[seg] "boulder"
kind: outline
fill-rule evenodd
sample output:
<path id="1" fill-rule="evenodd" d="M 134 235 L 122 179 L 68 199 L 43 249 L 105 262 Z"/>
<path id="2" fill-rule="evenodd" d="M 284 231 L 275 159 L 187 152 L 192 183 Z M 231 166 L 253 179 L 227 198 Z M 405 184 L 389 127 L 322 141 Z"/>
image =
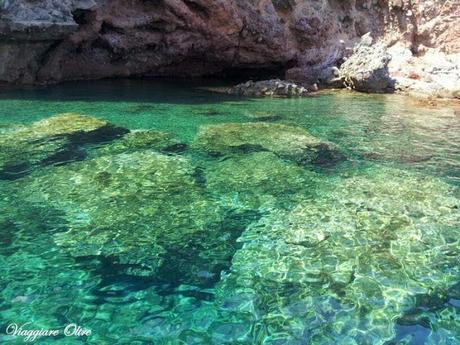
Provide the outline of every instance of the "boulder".
<path id="1" fill-rule="evenodd" d="M 6 179 L 14 179 L 22 176 L 38 165 L 63 162 L 74 158 L 79 154 L 78 147 L 83 144 L 111 140 L 129 131 L 111 124 L 107 121 L 72 113 L 65 113 L 24 126 L 18 126 L 6 129 L 0 133 L 0 177 Z"/>
<path id="2" fill-rule="evenodd" d="M 268 151 L 273 153 L 282 158 L 291 160 L 299 164 L 326 164 L 331 163 L 343 158 L 337 148 L 332 144 L 323 141 L 313 136 L 303 129 L 282 124 L 259 122 L 257 123 L 230 123 L 214 125 L 205 125 L 200 128 L 192 146 L 194 148 L 215 156 L 248 152 Z"/>
<path id="3" fill-rule="evenodd" d="M 243 96 L 254 96 L 258 97 L 267 96 L 292 97 L 299 96 L 304 96 L 308 95 L 308 90 L 305 88 L 294 83 L 289 82 L 276 79 L 271 80 L 257 81 L 258 82 L 250 81 L 239 84 L 229 89 L 227 93 Z"/>
<path id="4" fill-rule="evenodd" d="M 318 78 L 321 85 L 326 87 L 333 88 L 339 88 L 343 87 L 343 79 L 340 75 L 340 70 L 335 66 L 331 66 L 323 69 L 320 73 Z"/>
<path id="5" fill-rule="evenodd" d="M 391 55 L 387 51 L 385 44 L 381 43 L 372 44 L 372 38 L 367 34 L 362 37 L 361 41 L 354 50 L 352 55 L 340 66 L 340 77 L 343 79 L 346 86 L 358 91 L 369 92 L 389 92 L 394 90 L 394 81 L 390 75 L 388 66 L 391 59 Z"/>

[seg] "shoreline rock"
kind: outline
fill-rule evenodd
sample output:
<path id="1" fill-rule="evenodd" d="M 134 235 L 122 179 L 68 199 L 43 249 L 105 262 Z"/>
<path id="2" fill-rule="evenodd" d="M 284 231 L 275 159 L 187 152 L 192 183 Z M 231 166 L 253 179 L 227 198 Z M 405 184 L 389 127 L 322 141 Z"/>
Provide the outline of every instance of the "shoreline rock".
<path id="1" fill-rule="evenodd" d="M 337 1 L 327 1 L 321 6 L 311 1 L 218 0 L 145 2 L 140 0 L 126 1 L 79 0 L 45 1 L 11 0 L 0 3 L 0 84 L 17 85 L 46 85 L 63 81 L 126 77 L 198 77 L 207 76 L 222 77 L 246 75 L 261 79 L 265 76 L 285 72 L 285 79 L 309 86 L 317 83 L 329 87 L 340 87 L 342 83 L 336 69 L 345 62 L 346 66 L 357 60 L 373 68 L 360 70 L 354 67 L 355 72 L 350 77 L 362 72 L 365 83 L 353 82 L 355 88 L 370 92 L 384 89 L 385 85 L 372 85 L 374 72 L 386 69 L 386 53 L 376 48 L 383 43 L 391 57 L 388 70 L 397 92 L 419 93 L 439 97 L 459 97 L 458 85 L 459 77 L 460 29 L 456 22 L 460 5 L 458 1 L 389 0 Z M 350 56 L 359 39 L 366 33 L 371 33 L 378 45 L 354 57 Z M 373 57 L 371 61 L 366 61 L 366 57 Z"/>
<path id="2" fill-rule="evenodd" d="M 283 81 L 279 79 L 270 79 L 272 80 L 255 81 L 248 81 L 244 83 L 239 84 L 229 89 L 227 93 L 235 95 L 244 96 L 267 97 L 289 97 L 308 96 L 308 90 L 302 86 L 296 84 L 288 81 Z"/>
<path id="3" fill-rule="evenodd" d="M 399 44 L 387 49 L 392 56 L 392 60 L 389 64 L 389 71 L 395 81 L 395 87 L 397 91 L 417 97 L 422 98 L 433 98 L 460 99 L 460 54 L 445 54 L 444 52 L 433 50 L 428 51 L 417 57 L 413 55 L 410 51 Z"/>
<path id="4" fill-rule="evenodd" d="M 391 56 L 387 51 L 384 43 L 377 43 L 373 44 L 373 38 L 368 34 L 362 37 L 361 41 L 354 50 L 353 54 L 342 64 L 339 70 L 339 74 L 345 86 L 358 91 L 371 92 L 391 92 L 394 88 L 394 82 L 389 74 L 388 65 L 391 60 Z"/>

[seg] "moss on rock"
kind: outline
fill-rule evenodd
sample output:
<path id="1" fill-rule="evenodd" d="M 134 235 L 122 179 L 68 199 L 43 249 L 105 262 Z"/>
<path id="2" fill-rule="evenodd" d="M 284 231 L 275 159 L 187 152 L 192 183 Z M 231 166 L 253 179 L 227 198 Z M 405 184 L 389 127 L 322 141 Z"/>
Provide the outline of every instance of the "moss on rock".
<path id="1" fill-rule="evenodd" d="M 232 123 L 213 125 L 205 125 L 200 128 L 192 147 L 212 155 L 222 155 L 238 153 L 265 151 L 269 151 L 283 158 L 292 160 L 300 164 L 318 163 L 319 164 L 329 163 L 341 158 L 341 156 L 337 149 L 331 144 L 320 140 L 301 128 L 280 124 L 260 122 L 261 123 L 244 123 L 242 124 Z"/>

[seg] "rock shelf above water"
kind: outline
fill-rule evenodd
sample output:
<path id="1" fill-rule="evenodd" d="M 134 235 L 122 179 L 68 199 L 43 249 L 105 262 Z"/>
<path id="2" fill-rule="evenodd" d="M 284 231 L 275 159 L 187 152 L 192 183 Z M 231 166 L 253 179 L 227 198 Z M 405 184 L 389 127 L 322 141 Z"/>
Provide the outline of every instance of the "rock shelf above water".
<path id="1" fill-rule="evenodd" d="M 256 97 L 267 96 L 292 97 L 299 96 L 307 96 L 309 91 L 305 88 L 294 83 L 277 79 L 273 79 L 271 80 L 258 81 L 256 82 L 252 81 L 248 81 L 244 83 L 239 84 L 229 89 L 227 93 L 243 96 L 258 96 Z"/>

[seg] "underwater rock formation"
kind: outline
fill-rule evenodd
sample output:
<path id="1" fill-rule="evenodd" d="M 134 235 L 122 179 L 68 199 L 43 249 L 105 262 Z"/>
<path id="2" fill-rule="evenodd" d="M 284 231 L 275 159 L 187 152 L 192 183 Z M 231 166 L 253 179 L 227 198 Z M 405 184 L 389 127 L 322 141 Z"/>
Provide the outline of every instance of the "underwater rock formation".
<path id="1" fill-rule="evenodd" d="M 284 339 L 304 343 L 329 344 L 332 340 L 360 344 L 383 344 L 394 336 L 395 321 L 415 306 L 417 297 L 433 294 L 443 295 L 458 279 L 460 272 L 460 262 L 457 253 L 460 247 L 460 200 L 455 197 L 453 188 L 441 180 L 385 167 L 375 167 L 352 175 L 325 179 L 316 197 L 304 201 L 291 211 L 273 211 L 246 230 L 238 240 L 244 245 L 234 256 L 231 270 L 218 287 L 218 298 L 223 306 L 233 305 L 232 309 L 241 319 L 252 318 L 257 325 L 253 337 L 268 342 Z"/>
<path id="2" fill-rule="evenodd" d="M 315 181 L 315 173 L 306 170 L 293 163 L 281 159 L 271 152 L 255 152 L 248 154 L 235 156 L 216 163 L 206 171 L 207 188 L 218 197 L 227 205 L 240 208 L 257 209 L 261 207 L 265 209 L 276 206 L 280 207 L 278 199 L 284 198 L 285 203 L 288 195 L 292 203 L 297 197 L 302 198 L 311 191 L 313 181 Z"/>
<path id="3" fill-rule="evenodd" d="M 242 123 L 244 124 L 231 123 L 215 125 L 207 125 L 200 127 L 192 147 L 205 152 L 211 155 L 223 155 L 237 153 L 265 151 L 271 152 L 282 158 L 288 159 L 302 165 L 307 164 L 327 164 L 335 162 L 343 158 L 339 151 L 331 144 L 323 141 L 311 135 L 302 128 L 294 127 L 281 124 L 259 122 L 257 123 Z"/>
<path id="4" fill-rule="evenodd" d="M 129 131 L 128 130 L 114 126 L 105 121 L 78 114 L 66 113 L 39 121 L 27 126 L 19 126 L 8 129 L 0 133 L 0 177 L 8 179 L 14 179 L 27 173 L 35 166 L 41 164 L 50 164 L 70 160 L 78 154 L 78 146 L 84 143 L 96 142 L 113 139 Z"/>
<path id="5" fill-rule="evenodd" d="M 68 231 L 55 234 L 55 242 L 75 257 L 94 256 L 105 258 L 128 274 L 146 276 L 156 276 L 165 264 L 173 265 L 175 259 L 185 260 L 190 255 L 198 255 L 197 250 L 203 246 L 212 247 L 222 246 L 224 255 L 228 255 L 229 242 L 218 239 L 226 233 L 222 232 L 221 222 L 223 218 L 222 210 L 207 198 L 194 179 L 194 168 L 187 159 L 179 156 L 169 156 L 151 151 L 143 151 L 126 154 L 108 155 L 60 166 L 44 168 L 21 182 L 22 198 L 60 211 L 65 214 Z M 219 257 L 215 247 L 214 258 L 207 262 L 208 268 L 195 267 L 195 272 L 191 267 L 183 268 L 176 262 L 183 275 L 195 276 L 199 270 L 213 271 L 213 265 L 221 264 L 220 260 L 229 259 Z M 189 244 L 184 248 L 184 243 Z"/>
<path id="6" fill-rule="evenodd" d="M 122 153 L 129 153 L 142 150 L 150 150 L 167 153 L 183 151 L 186 147 L 186 144 L 182 143 L 175 139 L 172 134 L 153 130 L 133 130 L 114 141 L 100 146 L 91 152 L 91 156 L 100 156 L 105 154 L 110 155 Z"/>
<path id="7" fill-rule="evenodd" d="M 227 344 L 330 344 L 334 342 L 348 344 L 384 344 L 397 341 L 395 335 L 396 329 L 411 317 L 414 308 L 423 308 L 432 299 L 442 301 L 443 309 L 435 313 L 428 311 L 421 314 L 423 324 L 429 321 L 435 327 L 440 326 L 439 331 L 431 332 L 426 343 L 437 344 L 459 339 L 458 314 L 452 306 L 447 308 L 443 298 L 460 273 L 460 263 L 456 254 L 459 246 L 460 202 L 455 196 L 456 190 L 441 180 L 385 167 L 370 166 L 362 170 L 337 176 L 316 176 L 314 195 L 306 198 L 291 210 L 267 209 L 264 217 L 250 225 L 240 238 L 242 248 L 234 255 L 231 271 L 224 273 L 215 290 L 216 300 L 193 304 L 193 309 L 177 305 L 162 324 L 155 324 L 149 329 L 156 341 L 168 343 L 178 339 L 185 342 Z"/>
<path id="8" fill-rule="evenodd" d="M 440 180 L 387 168 L 377 168 L 351 176 L 337 179 L 328 186 L 316 197 L 301 203 L 291 211 L 275 211 L 248 228 L 239 239 L 244 245 L 234 256 L 231 271 L 220 284 L 218 295 L 224 306 L 232 299 L 235 305 L 234 312 L 244 318 L 249 313 L 260 326 L 258 339 L 281 339 L 326 344 L 346 338 L 352 343 L 382 344 L 394 336 L 394 321 L 415 306 L 417 296 L 443 293 L 456 282 L 460 273 L 460 262 L 455 253 L 459 250 L 460 200 L 454 197 L 452 188 Z"/>
<path id="9" fill-rule="evenodd" d="M 283 97 L 304 96 L 308 95 L 308 90 L 305 88 L 294 83 L 278 80 L 280 79 L 275 79 L 269 80 L 255 82 L 251 81 L 239 84 L 229 89 L 227 93 L 234 94 L 244 96 L 278 96 Z"/>

